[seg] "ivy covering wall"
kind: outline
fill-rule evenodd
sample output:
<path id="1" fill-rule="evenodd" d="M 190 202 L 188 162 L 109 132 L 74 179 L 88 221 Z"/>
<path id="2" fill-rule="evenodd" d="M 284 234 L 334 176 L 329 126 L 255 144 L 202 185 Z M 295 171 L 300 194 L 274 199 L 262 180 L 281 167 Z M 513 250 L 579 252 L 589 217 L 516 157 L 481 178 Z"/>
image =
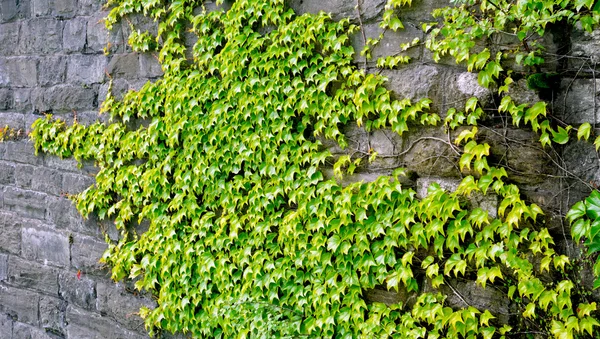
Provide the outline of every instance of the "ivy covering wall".
<path id="1" fill-rule="evenodd" d="M 468 99 L 464 108 L 434 113 L 431 100 L 398 100 L 385 86 L 385 78 L 377 72 L 367 72 L 353 63 L 354 50 L 349 44 L 350 34 L 359 34 L 363 24 L 332 20 L 326 13 L 297 15 L 281 0 L 239 0 L 209 12 L 200 1 L 112 0 L 106 27 L 140 13 L 159 22 L 156 34 L 133 27 L 129 42 L 135 51 L 157 51 L 165 76 L 119 98 L 108 96 L 101 109 L 112 118 L 109 123 L 69 124 L 49 116 L 36 122 L 31 134 L 37 150 L 84 161 L 92 159 L 99 168 L 95 185 L 73 198 L 81 214 L 113 219 L 123 236 L 111 244 L 103 258 L 112 268 L 112 279 L 135 279 L 137 288 L 153 292 L 159 306 L 141 310 L 149 333 L 182 332 L 198 338 L 239 338 L 312 337 L 489 338 L 544 334 L 562 339 L 597 335 L 600 322 L 589 288 L 577 283 L 578 271 L 571 259 L 553 246 L 555 241 L 542 221 L 543 209 L 525 200 L 504 167 L 489 165 L 490 145 L 480 137 L 478 126 L 493 114 L 505 114 L 512 124 L 538 133 L 541 147 L 551 148 L 576 139 L 594 141 L 594 128 L 589 122 L 575 127 L 551 119 L 545 101 L 529 104 L 515 102 L 508 96 L 516 69 L 527 76 L 533 89 L 552 88 L 552 76 L 542 72 L 544 61 L 538 41 L 548 25 L 580 25 L 591 32 L 600 18 L 600 11 L 593 1 L 506 1 L 468 0 L 434 11 L 438 21 L 422 23 L 427 41 L 417 39 L 400 47 L 406 52 L 423 43 L 437 62 L 447 55 L 477 75 L 479 84 L 494 91 L 499 104 L 495 112 L 485 114 L 487 107 L 476 98 Z M 371 182 L 342 185 L 339 179 L 379 156 L 371 150 L 363 157 L 349 155 L 334 158 L 321 140 L 333 140 L 343 148 L 349 144 L 342 130 L 352 122 L 368 131 L 387 129 L 400 134 L 427 126 L 444 125 L 465 178 L 453 193 L 432 184 L 426 197 L 418 199 L 413 189 L 402 187 L 402 168 Z M 496 289 L 514 302 L 518 321 L 502 322 L 497 314 L 476 307 L 452 308 L 445 304 L 446 296 L 436 290 L 455 277 L 473 280 L 481 287 Z M 600 249 L 600 195 L 595 191 L 567 214 L 575 241 L 583 239 L 591 255 Z M 364 291 L 383 286 L 386 290 L 417 294 L 415 302 L 387 304 L 365 301 Z M 389 0 L 380 25 L 382 32 L 403 30 L 398 14 L 412 4 L 410 0 Z M 497 214 L 471 204 L 470 195 L 498 195 Z M 378 68 L 395 68 L 411 62 L 407 53 L 376 59 Z M 510 36 L 515 42 L 508 48 L 487 48 L 486 41 L 497 34 Z M 369 56 L 382 39 L 365 39 L 364 55 Z M 199 38 L 189 54 L 184 40 L 189 31 Z M 335 178 L 325 178 L 322 168 L 332 162 Z M 134 226 L 147 221 L 149 230 L 139 234 Z"/>

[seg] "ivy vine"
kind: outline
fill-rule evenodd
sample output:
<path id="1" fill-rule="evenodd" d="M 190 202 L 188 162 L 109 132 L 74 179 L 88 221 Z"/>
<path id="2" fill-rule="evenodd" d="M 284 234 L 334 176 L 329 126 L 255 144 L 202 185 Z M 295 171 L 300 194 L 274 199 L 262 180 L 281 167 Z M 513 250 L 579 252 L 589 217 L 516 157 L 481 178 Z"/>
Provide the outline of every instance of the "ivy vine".
<path id="1" fill-rule="evenodd" d="M 136 279 L 136 287 L 152 292 L 157 297 L 157 308 L 140 310 L 150 335 L 162 331 L 188 333 L 197 338 L 353 337 L 452 338 L 505 338 L 511 335 L 543 333 L 560 339 L 599 335 L 597 306 L 583 286 L 574 283 L 572 259 L 554 249 L 554 240 L 539 218 L 543 209 L 522 199 L 518 186 L 510 183 L 506 169 L 489 165 L 490 146 L 477 138 L 478 124 L 485 115 L 476 97 L 468 100 L 463 110 L 452 109 L 443 117 L 429 110 L 430 100 L 397 100 L 385 87 L 385 77 L 360 70 L 353 63 L 354 50 L 349 45 L 349 36 L 361 28 L 345 20 L 334 22 L 326 13 L 297 15 L 281 0 L 236 0 L 228 10 L 207 11 L 201 1 L 109 0 L 111 10 L 106 21 L 108 28 L 130 15 L 140 13 L 158 22 L 158 35 L 133 29 L 129 41 L 135 51 L 157 53 L 165 76 L 119 99 L 109 95 L 101 109 L 112 117 L 109 124 L 71 125 L 50 116 L 35 122 L 31 135 L 37 150 L 80 160 L 93 159 L 99 169 L 95 184 L 74 198 L 81 214 L 113 219 L 122 236 L 110 245 L 103 258 L 112 268 L 112 279 Z M 515 103 L 507 94 L 513 79 L 507 65 L 518 63 L 536 73 L 544 61 L 536 38 L 543 35 L 548 24 L 559 22 L 578 23 L 590 31 L 600 20 L 600 10 L 594 1 L 506 0 L 456 0 L 453 6 L 434 11 L 439 22 L 422 24 L 428 35 L 425 45 L 437 60 L 446 54 L 478 74 L 479 83 L 503 96 L 498 111 L 510 114 L 515 125 L 523 124 L 539 134 L 543 147 L 567 143 L 575 130 L 579 139 L 590 140 L 594 131 L 588 122 L 577 127 L 558 125 L 547 116 L 545 101 L 530 105 Z M 456 133 L 455 143 L 460 150 L 459 166 L 467 175 L 453 193 L 432 185 L 426 198 L 417 199 L 415 191 L 401 186 L 402 168 L 373 182 L 342 185 L 323 176 L 323 168 L 333 157 L 319 140 L 324 137 L 347 147 L 342 128 L 353 121 L 368 130 L 383 128 L 402 134 L 414 126 L 442 124 Z M 447 307 L 444 295 L 436 291 L 455 276 L 473 280 L 483 288 L 496 288 L 517 304 L 519 322 L 502 324 L 489 310 Z M 600 250 L 597 191 L 567 214 L 576 240 L 585 237 L 592 252 Z M 417 292 L 415 304 L 366 303 L 363 291 L 383 286 L 391 291 Z M 381 29 L 402 30 L 399 11 L 412 3 L 408 0 L 388 0 Z M 488 211 L 470 206 L 468 196 L 475 193 L 499 196 L 498 218 L 491 218 Z M 511 50 L 493 51 L 475 44 L 498 33 L 516 37 Z M 345 155 L 332 165 L 338 176 L 353 172 L 361 161 Z M 379 59 L 378 67 L 394 68 L 411 60 L 401 55 Z M 184 39 L 187 29 L 198 37 L 189 60 Z M 147 231 L 139 235 L 133 228 L 144 220 L 150 224 Z M 379 41 L 371 39 L 363 52 L 368 56 Z M 406 50 L 420 43 L 417 39 L 401 48 Z M 422 292 L 426 284 L 435 292 Z"/>

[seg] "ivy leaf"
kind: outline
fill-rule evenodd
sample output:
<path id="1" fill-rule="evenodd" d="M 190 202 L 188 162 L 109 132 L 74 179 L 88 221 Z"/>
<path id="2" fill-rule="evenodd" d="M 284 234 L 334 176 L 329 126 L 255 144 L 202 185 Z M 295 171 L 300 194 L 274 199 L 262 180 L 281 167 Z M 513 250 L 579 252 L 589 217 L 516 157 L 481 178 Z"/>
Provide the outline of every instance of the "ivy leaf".
<path id="1" fill-rule="evenodd" d="M 577 134 L 578 141 L 579 140 L 583 139 L 582 138 L 587 141 L 589 138 L 591 130 L 591 124 L 590 124 L 586 122 L 579 126 Z"/>

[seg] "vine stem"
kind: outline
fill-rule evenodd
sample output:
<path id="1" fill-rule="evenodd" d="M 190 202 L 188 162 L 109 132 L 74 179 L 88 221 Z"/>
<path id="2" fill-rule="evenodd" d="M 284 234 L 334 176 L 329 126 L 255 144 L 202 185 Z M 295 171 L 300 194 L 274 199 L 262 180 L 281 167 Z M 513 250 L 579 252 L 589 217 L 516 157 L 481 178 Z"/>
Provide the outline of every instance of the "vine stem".
<path id="1" fill-rule="evenodd" d="M 367 44 L 367 40 L 361 16 L 361 0 L 357 0 L 357 3 L 355 8 L 357 13 L 357 17 L 359 22 L 361 33 L 364 45 L 366 46 Z M 364 64 L 364 68 L 366 71 L 367 67 L 367 58 L 365 54 Z"/>

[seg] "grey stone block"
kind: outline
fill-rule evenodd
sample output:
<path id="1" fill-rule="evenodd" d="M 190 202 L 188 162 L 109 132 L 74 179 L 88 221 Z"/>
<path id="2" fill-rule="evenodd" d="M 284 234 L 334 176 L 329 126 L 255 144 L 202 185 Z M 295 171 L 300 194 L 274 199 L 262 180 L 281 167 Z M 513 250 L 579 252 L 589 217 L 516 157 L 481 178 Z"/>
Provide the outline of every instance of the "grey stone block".
<path id="1" fill-rule="evenodd" d="M 429 177 L 417 179 L 417 197 L 422 199 L 428 195 L 428 189 L 433 183 L 437 183 L 441 188 L 448 192 L 452 192 L 456 190 L 460 183 L 459 179 Z M 474 193 L 468 198 L 473 208 L 480 208 L 483 210 L 487 211 L 490 218 L 497 218 L 498 199 L 496 195 L 489 193 L 485 195 L 478 193 Z"/>
<path id="2" fill-rule="evenodd" d="M 12 22 L 10 23 L 0 24 L 0 46 L 4 46 L 0 50 L 0 55 L 5 56 L 17 55 L 18 38 L 19 36 L 20 25 L 19 22 Z M 10 2 L 16 0 L 0 0 L 0 6 L 1 6 L 4 1 Z M 3 16 L 2 8 L 0 7 L 0 16 Z"/>
<path id="3" fill-rule="evenodd" d="M 8 267 L 8 255 L 6 254 L 0 254 L 0 281 L 4 281 L 7 279 Z"/>
<path id="4" fill-rule="evenodd" d="M 37 59 L 33 57 L 10 57 L 0 59 L 0 86 L 23 87 L 33 87 L 37 85 Z"/>
<path id="5" fill-rule="evenodd" d="M 12 287 L 0 284 L 0 312 L 6 314 L 10 315 L 13 320 L 37 326 L 38 322 L 38 315 L 39 295 L 33 292 Z"/>
<path id="6" fill-rule="evenodd" d="M 13 99 L 13 94 L 11 89 L 4 88 L 0 88 L 0 110 L 8 110 L 12 108 L 13 108 L 14 104 Z"/>
<path id="7" fill-rule="evenodd" d="M 31 102 L 31 88 L 19 88 L 17 89 L 13 89 L 13 97 L 14 109 L 19 112 L 23 112 L 23 113 L 31 111 L 32 107 Z"/>
<path id="8" fill-rule="evenodd" d="M 73 204 L 69 199 L 62 197 L 57 197 L 49 196 L 47 199 L 47 220 L 55 225 L 56 228 L 61 229 L 67 229 L 75 232 L 99 236 L 100 234 L 100 229 L 96 223 L 96 219 L 91 215 L 89 220 L 84 220 L 78 212 Z"/>
<path id="9" fill-rule="evenodd" d="M 123 328 L 110 318 L 100 316 L 99 314 L 82 310 L 71 305 L 67 307 L 66 317 L 68 325 L 66 329 L 67 331 L 67 338 L 105 339 L 107 338 L 116 339 L 147 339 L 148 335 L 143 335 Z"/>
<path id="10" fill-rule="evenodd" d="M 88 278 L 85 273 L 81 273 L 80 277 L 77 276 L 77 272 L 69 271 L 65 271 L 59 276 L 60 292 L 61 298 L 84 309 L 91 310 L 96 310 L 96 282 Z"/>
<path id="11" fill-rule="evenodd" d="M 56 85 L 64 82 L 65 78 L 67 63 L 66 57 L 62 56 L 52 57 L 41 58 L 38 65 L 38 81 L 39 85 L 44 87 Z"/>
<path id="12" fill-rule="evenodd" d="M 77 194 L 82 192 L 94 184 L 96 180 L 92 177 L 83 175 L 71 174 L 63 174 L 62 190 L 64 193 L 71 194 Z"/>
<path id="13" fill-rule="evenodd" d="M 310 0 L 306 0 L 302 1 L 294 1 L 290 3 L 290 5 L 298 15 L 309 13 L 316 14 L 323 11 L 331 14 L 334 20 L 349 18 L 354 21 L 358 21 L 358 13 L 355 7 L 357 3 L 355 1 L 335 0 L 328 1 Z M 360 10 L 362 21 L 368 21 L 374 19 L 382 13 L 386 2 L 385 0 L 362 0 Z"/>
<path id="14" fill-rule="evenodd" d="M 22 230 L 22 254 L 26 259 L 38 261 L 38 262 L 60 267 L 69 267 L 70 261 L 70 250 L 69 237 L 49 228 L 35 228 L 25 226 Z"/>
<path id="15" fill-rule="evenodd" d="M 102 313 L 105 313 L 115 319 L 125 327 L 134 330 L 138 329 L 143 327 L 143 320 L 136 314 L 142 306 L 154 308 L 155 304 L 151 301 L 141 297 L 137 297 L 126 291 L 123 284 L 119 283 L 116 284 L 111 282 L 99 281 L 97 285 L 98 310 Z"/>
<path id="16" fill-rule="evenodd" d="M 21 323 L 15 322 L 13 329 L 13 339 L 54 339 L 57 337 L 51 337 L 45 330 L 35 327 Z"/>
<path id="17" fill-rule="evenodd" d="M 12 19 L 17 16 L 18 10 L 18 4 L 17 0 L 0 0 L 0 22 L 3 22 L 8 21 Z"/>
<path id="18" fill-rule="evenodd" d="M 35 167 L 34 166 L 19 164 L 15 164 L 15 182 L 17 186 L 21 188 L 30 189 L 32 185 L 33 175 Z"/>
<path id="19" fill-rule="evenodd" d="M 110 61 L 107 66 L 107 72 L 114 78 L 119 78 L 132 79 L 140 77 L 140 72 L 139 57 L 137 53 L 128 53 L 126 54 L 121 54 L 113 55 Z"/>
<path id="20" fill-rule="evenodd" d="M 7 187 L 4 192 L 4 209 L 17 213 L 17 214 L 28 218 L 43 219 L 45 216 L 45 203 L 46 195 L 41 193 L 21 189 L 17 188 Z"/>
<path id="21" fill-rule="evenodd" d="M 15 183 L 15 168 L 13 164 L 8 163 L 4 162 L 0 162 L 0 184 L 5 185 L 10 185 Z"/>
<path id="22" fill-rule="evenodd" d="M 406 98 L 414 101 L 424 98 L 428 98 L 432 99 L 431 110 L 444 116 L 448 109 L 453 108 L 464 110 L 464 105 L 469 98 L 474 96 L 478 98 L 481 103 L 485 105 L 492 101 L 492 95 L 490 91 L 478 85 L 476 74 L 461 71 L 454 68 L 435 66 L 424 64 L 409 67 L 397 70 L 386 70 L 381 73 L 389 79 L 388 88 L 398 95 L 399 98 Z"/>
<path id="23" fill-rule="evenodd" d="M 52 111 L 53 113 L 70 112 L 74 110 L 85 110 L 97 108 L 97 94 L 96 89 L 92 87 L 88 87 L 68 85 L 59 85 L 44 90 L 40 93 L 34 93 L 38 96 L 34 100 L 34 109 L 40 112 L 45 112 Z"/>
<path id="24" fill-rule="evenodd" d="M 21 248 L 21 237 L 22 219 L 14 213 L 4 212 L 0 212 L 0 234 L 3 234 L 0 238 L 0 249 L 3 251 L 9 252 L 13 254 L 20 254 Z"/>
<path id="25" fill-rule="evenodd" d="M 92 274 L 103 273 L 105 270 L 103 264 L 99 263 L 99 261 L 108 246 L 105 242 L 88 236 L 78 235 L 74 235 L 71 251 L 72 261 L 72 267 L 88 274 Z"/>
<path id="26" fill-rule="evenodd" d="M 600 79 L 572 79 L 564 78 L 561 84 L 561 91 L 556 101 L 559 105 L 555 105 L 555 110 L 560 116 L 562 120 L 569 124 L 580 124 L 585 122 L 596 123 L 600 122 L 600 105 L 597 101 L 597 97 L 600 93 Z"/>
<path id="27" fill-rule="evenodd" d="M 65 330 L 66 325 L 65 320 L 65 313 L 67 305 L 67 302 L 58 298 L 47 296 L 41 296 L 39 303 L 39 326 L 43 328 L 47 332 L 51 333 L 56 336 L 64 335 L 66 331 Z"/>
<path id="28" fill-rule="evenodd" d="M 62 159 L 56 156 L 52 155 L 47 155 L 45 158 L 45 166 L 56 169 L 64 171 L 76 172 L 79 171 L 76 160 L 72 158 Z"/>
<path id="29" fill-rule="evenodd" d="M 16 133 L 18 133 L 21 137 L 25 137 L 23 130 L 25 126 L 24 123 L 24 115 L 20 113 L 2 113 L 0 116 L 0 128 L 8 127 L 17 130 Z"/>
<path id="30" fill-rule="evenodd" d="M 156 78 L 162 76 L 163 72 L 160 64 L 156 56 L 150 53 L 143 53 L 145 54 L 140 54 L 139 58 L 140 66 L 140 75 L 145 78 Z"/>
<path id="31" fill-rule="evenodd" d="M 28 37 L 27 39 L 20 39 L 19 44 L 19 51 L 23 54 L 38 54 L 42 55 L 56 53 L 62 49 L 62 41 L 63 21 L 52 19 L 41 18 L 21 22 L 20 35 Z"/>
<path id="32" fill-rule="evenodd" d="M 366 39 L 377 39 L 381 33 L 384 33 L 383 39 L 372 49 L 372 59 L 368 60 L 368 65 L 376 65 L 378 57 L 386 57 L 400 53 L 410 57 L 413 61 L 419 59 L 422 53 L 422 46 L 416 46 L 402 53 L 400 45 L 412 42 L 416 38 L 423 40 L 424 36 L 423 31 L 417 26 L 406 22 L 405 28 L 396 32 L 390 30 L 384 31 L 379 26 L 379 21 L 374 23 L 362 25 Z M 359 54 L 365 45 L 362 33 L 359 31 L 351 36 L 351 43 L 355 51 L 354 60 L 362 66 L 366 57 Z"/>
<path id="33" fill-rule="evenodd" d="M 102 11 L 102 7 L 104 3 L 102 1 L 92 0 L 79 0 L 78 3 L 78 14 L 82 16 L 85 16 L 94 15 Z"/>
<path id="34" fill-rule="evenodd" d="M 4 142 L 5 147 L 5 152 L 3 160 L 13 161 L 13 162 L 30 164 L 33 165 L 37 165 L 41 164 L 43 160 L 42 157 L 36 156 L 35 157 L 33 143 L 26 140 L 19 141 Z"/>
<path id="35" fill-rule="evenodd" d="M 71 20 L 66 21 L 63 32 L 63 51 L 67 53 L 79 52 L 83 52 L 86 46 L 87 19 L 78 17 Z"/>
<path id="36" fill-rule="evenodd" d="M 26 289 L 31 289 L 39 291 L 49 295 L 59 296 L 58 274 L 57 270 L 51 267 L 26 260 L 12 254 L 8 259 L 7 285 L 8 284 L 15 287 Z"/>
<path id="37" fill-rule="evenodd" d="M 73 17 L 77 14 L 78 7 L 77 4 L 77 0 L 31 0 L 31 8 L 32 16 L 37 17 L 53 16 L 59 19 L 65 19 Z"/>
<path id="38" fill-rule="evenodd" d="M 90 174 L 86 175 L 74 174 L 67 173 L 63 175 L 63 190 L 67 193 L 72 194 L 76 194 L 80 193 L 89 188 L 95 184 L 95 178 Z"/>
<path id="39" fill-rule="evenodd" d="M 58 196 L 63 194 L 62 188 L 62 184 L 63 178 L 61 172 L 52 169 L 41 167 L 35 167 L 32 180 L 32 189 L 36 191 L 42 192 Z"/>
<path id="40" fill-rule="evenodd" d="M 112 53 L 123 53 L 125 41 L 123 40 L 124 36 L 120 25 L 116 25 L 111 32 L 108 32 L 104 24 L 103 18 L 105 17 L 106 13 L 102 12 L 103 13 L 97 13 L 92 17 L 88 19 L 87 26 L 87 44 L 85 50 L 86 53 L 103 53 L 106 47 Z M 108 46 L 109 42 L 111 46 Z"/>
<path id="41" fill-rule="evenodd" d="M 94 56 L 88 55 L 82 55 L 80 56 L 72 56 L 69 60 L 67 75 L 67 81 L 68 81 L 74 84 L 81 84 L 88 85 L 96 83 L 103 83 L 106 70 L 106 65 L 107 61 L 105 56 L 101 55 Z"/>
<path id="42" fill-rule="evenodd" d="M 8 339 L 12 339 L 13 327 L 13 322 L 11 318 L 8 315 L 4 314 L 0 314 L 0 332 L 5 336 L 2 338 Z"/>

